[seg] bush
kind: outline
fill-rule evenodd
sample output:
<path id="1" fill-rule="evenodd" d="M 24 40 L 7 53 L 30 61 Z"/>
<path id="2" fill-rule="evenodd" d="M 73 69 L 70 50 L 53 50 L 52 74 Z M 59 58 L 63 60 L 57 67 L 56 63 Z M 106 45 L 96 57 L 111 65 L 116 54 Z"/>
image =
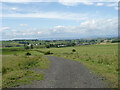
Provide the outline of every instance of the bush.
<path id="1" fill-rule="evenodd" d="M 25 44 L 24 47 L 26 50 L 30 49 L 30 47 Z"/>
<path id="2" fill-rule="evenodd" d="M 2 70 L 2 74 L 4 74 L 8 71 L 7 70 L 3 65 Z"/>
<path id="3" fill-rule="evenodd" d="M 45 55 L 54 54 L 49 51 L 46 51 L 48 52 L 45 52 Z"/>
<path id="4" fill-rule="evenodd" d="M 33 49 L 33 45 L 31 45 L 31 49 Z"/>
<path id="5" fill-rule="evenodd" d="M 50 46 L 48 45 L 46 45 L 46 48 L 50 48 Z"/>
<path id="6" fill-rule="evenodd" d="M 16 52 L 14 55 L 15 56 L 17 56 Z"/>
<path id="7" fill-rule="evenodd" d="M 27 56 L 31 55 L 31 53 L 27 52 L 26 54 Z"/>
<path id="8" fill-rule="evenodd" d="M 73 48 L 72 52 L 76 52 L 75 48 L 74 50 Z"/>

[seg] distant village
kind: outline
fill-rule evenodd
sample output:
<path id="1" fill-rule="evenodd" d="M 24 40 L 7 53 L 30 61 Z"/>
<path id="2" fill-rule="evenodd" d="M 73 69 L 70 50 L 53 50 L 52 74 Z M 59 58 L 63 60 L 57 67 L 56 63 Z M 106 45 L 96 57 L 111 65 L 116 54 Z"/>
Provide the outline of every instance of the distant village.
<path id="1" fill-rule="evenodd" d="M 3 49 L 5 47 L 29 47 L 27 48 L 31 47 L 40 48 L 40 47 L 44 48 L 57 47 L 55 48 L 65 47 L 76 46 L 87 45 L 100 44 L 115 43 L 119 43 L 119 39 L 118 41 L 115 37 L 115 39 L 110 38 L 112 39 L 107 38 L 109 39 L 96 39 L 88 40 L 90 39 L 86 40 L 85 39 L 81 40 L 78 39 L 74 40 L 41 40 L 43 41 L 39 40 L 15 40 L 7 41 L 3 41 L 2 45 Z"/>

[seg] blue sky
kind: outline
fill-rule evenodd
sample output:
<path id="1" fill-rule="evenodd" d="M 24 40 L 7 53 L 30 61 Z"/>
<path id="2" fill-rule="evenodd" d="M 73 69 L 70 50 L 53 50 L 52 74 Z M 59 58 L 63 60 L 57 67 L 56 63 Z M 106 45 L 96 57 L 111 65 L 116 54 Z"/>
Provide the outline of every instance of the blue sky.
<path id="1" fill-rule="evenodd" d="M 38 39 L 50 39 L 78 38 L 86 38 L 105 37 L 117 37 L 118 33 L 118 28 L 117 30 L 118 25 L 117 21 L 118 15 L 118 11 L 117 2 L 88 2 L 84 3 L 78 2 L 61 2 L 63 1 L 57 2 L 16 2 L 15 4 L 14 0 L 11 2 L 8 0 L 5 1 L 7 2 L 2 1 L 2 17 L 0 14 L 0 18 L 2 21 L 2 28 L 1 26 L 0 31 L 2 34 L 2 39 L 33 39 L 31 38 Z"/>

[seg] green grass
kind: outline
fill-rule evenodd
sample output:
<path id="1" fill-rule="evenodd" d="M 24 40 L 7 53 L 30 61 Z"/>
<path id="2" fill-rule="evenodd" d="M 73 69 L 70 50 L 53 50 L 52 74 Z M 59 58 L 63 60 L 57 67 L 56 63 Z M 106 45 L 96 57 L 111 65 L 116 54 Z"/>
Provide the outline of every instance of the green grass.
<path id="1" fill-rule="evenodd" d="M 33 55 L 45 55 L 43 53 L 36 51 L 33 49 L 25 50 L 24 48 L 14 47 L 15 48 L 11 47 L 9 48 L 5 48 L 1 49 L 2 51 L 2 53 L 0 54 L 5 55 L 24 55 L 28 52 L 29 52 Z"/>
<path id="2" fill-rule="evenodd" d="M 1 51 L 2 49 L 2 53 L 0 54 L 5 55 L 14 55 L 12 54 L 24 55 L 25 51 L 25 49 L 23 48 L 15 47 L 11 47 L 9 48 L 4 48 L 0 49 Z"/>
<path id="3" fill-rule="evenodd" d="M 9 75 L 12 75 L 8 77 L 6 74 L 7 78 L 8 78 L 6 83 L 6 81 L 3 81 L 4 86 L 2 87 L 5 88 L 9 88 L 19 86 L 21 84 L 25 85 L 26 84 L 33 84 L 31 83 L 35 80 L 40 81 L 38 80 L 43 80 L 44 78 L 44 74 L 40 74 L 36 72 L 27 70 L 23 72 L 21 71 L 14 72 L 14 75 L 13 72 L 9 73 Z M 22 73 L 21 76 L 18 74 Z M 16 75 L 15 76 L 15 74 L 16 74 Z M 4 77 L 5 77 L 5 76 L 4 75 Z"/>
<path id="4" fill-rule="evenodd" d="M 28 51 L 33 55 L 44 55 L 44 54 L 37 51 Z"/>
<path id="5" fill-rule="evenodd" d="M 82 63 L 90 70 L 98 74 L 99 74 L 107 79 L 107 83 L 108 82 L 112 83 L 111 87 L 118 87 L 118 45 L 116 44 L 107 44 L 103 45 L 91 45 L 83 46 L 71 47 L 59 48 L 41 49 L 42 50 L 46 52 L 46 51 L 50 51 L 56 56 L 63 57 L 68 59 L 77 61 Z M 74 49 L 77 51 L 73 53 L 72 50 Z"/>
<path id="6" fill-rule="evenodd" d="M 15 87 L 20 85 L 21 84 L 31 84 L 33 80 L 43 80 L 44 73 L 38 73 L 32 70 L 33 67 L 42 69 L 43 68 L 47 68 L 45 69 L 49 68 L 49 66 L 50 62 L 44 57 L 42 53 L 36 51 L 28 50 L 27 51 L 21 48 L 20 50 L 20 48 L 14 49 L 16 48 L 8 49 L 10 48 L 5 48 L 4 50 L 3 48 L 3 53 L 4 53 L 2 57 L 2 87 L 4 88 Z M 26 52 L 30 52 L 31 54 L 31 56 L 26 56 L 25 54 Z"/>
<path id="7" fill-rule="evenodd" d="M 49 51 L 54 54 L 51 55 L 67 58 L 68 59 L 77 61 L 83 63 L 89 70 L 101 75 L 106 78 L 108 82 L 112 83 L 111 86 L 112 87 L 118 87 L 118 45 L 116 44 L 106 44 L 104 45 L 95 45 L 79 46 L 73 47 L 55 48 L 48 48 L 50 49 L 45 48 L 28 50 L 24 50 L 24 48 L 12 48 L 14 47 L 8 48 L 4 48 L 3 51 L 3 68 L 5 72 L 4 71 L 3 80 L 3 87 L 10 87 L 12 84 L 14 87 L 19 85 L 20 82 L 24 84 L 27 82 L 31 83 L 31 77 L 35 77 L 35 78 L 33 78 L 34 80 L 38 79 L 42 80 L 44 75 L 42 73 L 41 75 L 37 73 L 30 70 L 28 70 L 35 66 L 39 66 L 39 68 L 48 68 L 49 64 L 49 62 L 43 56 L 44 53 L 48 51 Z M 30 52 L 32 55 L 28 57 L 29 56 L 24 56 L 26 55 L 24 54 L 28 52 Z M 75 51 L 77 52 L 72 52 L 73 49 L 77 50 Z M 39 76 L 40 77 L 36 77 L 35 76 Z M 29 76 L 32 75 L 34 75 L 33 76 Z M 13 79 L 14 78 L 16 79 Z"/>

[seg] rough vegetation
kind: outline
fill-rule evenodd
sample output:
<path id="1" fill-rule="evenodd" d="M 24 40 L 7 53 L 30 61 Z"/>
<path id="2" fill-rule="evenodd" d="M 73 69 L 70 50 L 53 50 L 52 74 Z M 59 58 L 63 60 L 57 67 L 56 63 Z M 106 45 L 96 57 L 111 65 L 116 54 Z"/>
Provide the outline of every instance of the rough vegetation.
<path id="1" fill-rule="evenodd" d="M 26 57 L 25 52 L 28 52 L 26 51 L 16 51 L 16 50 L 12 52 L 13 51 L 7 50 L 4 51 L 3 49 L 4 54 L 2 58 L 2 87 L 5 88 L 12 87 L 16 87 L 20 85 L 21 84 L 31 84 L 33 80 L 43 80 L 44 73 L 38 73 L 31 69 L 35 67 L 38 68 L 49 68 L 49 61 L 43 56 L 44 55 L 38 54 L 38 52 L 31 51 L 31 53 L 26 53 L 27 55 Z M 15 52 L 17 55 L 17 56 L 13 53 Z M 6 54 L 8 55 L 5 55 Z"/>

